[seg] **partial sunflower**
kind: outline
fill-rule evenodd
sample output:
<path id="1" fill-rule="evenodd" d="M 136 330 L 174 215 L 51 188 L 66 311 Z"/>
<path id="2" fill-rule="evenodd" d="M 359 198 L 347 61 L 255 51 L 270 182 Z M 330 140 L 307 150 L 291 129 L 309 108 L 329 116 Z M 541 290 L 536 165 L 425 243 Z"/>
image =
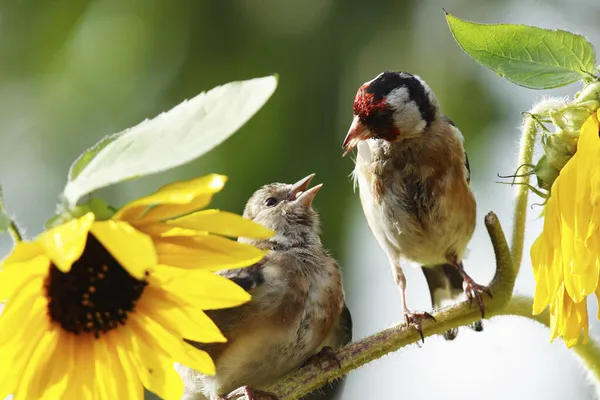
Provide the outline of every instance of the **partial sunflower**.
<path id="1" fill-rule="evenodd" d="M 222 236 L 265 238 L 272 235 L 271 231 L 237 215 L 215 210 L 194 211 L 203 208 L 224 185 L 225 176 L 212 175 L 193 180 L 167 185 L 152 195 L 135 201 L 121 209 L 110 220 L 96 221 L 93 212 L 43 232 L 34 242 L 19 242 L 3 263 L 0 273 L 0 301 L 7 300 L 0 318 L 0 400 L 12 393 L 15 399 L 143 399 L 143 386 L 164 399 L 180 399 L 184 384 L 174 368 L 175 361 L 206 374 L 214 374 L 215 368 L 210 356 L 186 343 L 183 338 L 201 342 L 223 342 L 227 340 L 203 311 L 238 306 L 251 298 L 243 289 L 212 271 L 248 266 L 260 260 L 265 253 L 253 247 Z"/>
<path id="2" fill-rule="evenodd" d="M 599 110 L 588 118 L 582 126 L 575 155 L 568 161 L 553 184 L 544 212 L 545 217 L 543 231 L 531 247 L 531 256 L 536 285 L 533 309 L 533 314 L 539 314 L 549 305 L 551 322 L 550 331 L 552 340 L 561 336 L 569 348 L 577 343 L 582 332 L 584 337 L 583 342 L 587 342 L 589 325 L 586 301 L 587 296 L 595 293 L 600 303 L 600 163 L 600 147 Z"/>

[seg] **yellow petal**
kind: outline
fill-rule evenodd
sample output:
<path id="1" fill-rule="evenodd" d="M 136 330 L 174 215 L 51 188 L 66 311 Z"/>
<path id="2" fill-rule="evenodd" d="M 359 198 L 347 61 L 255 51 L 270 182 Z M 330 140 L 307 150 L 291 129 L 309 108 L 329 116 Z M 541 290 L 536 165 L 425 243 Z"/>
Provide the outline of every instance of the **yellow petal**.
<path id="1" fill-rule="evenodd" d="M 0 318 L 0 348 L 19 336 L 17 334 L 22 328 L 23 321 L 28 315 L 37 320 L 40 326 L 35 329 L 43 329 L 48 325 L 47 314 L 47 301 L 42 294 L 42 279 L 37 279 L 26 283 L 21 289 L 18 295 L 12 298 L 6 302 Z"/>
<path id="2" fill-rule="evenodd" d="M 0 301 L 13 298 L 19 293 L 23 287 L 33 280 L 38 280 L 40 289 L 43 284 L 42 279 L 48 274 L 50 263 L 48 256 L 40 255 L 28 261 L 20 263 L 10 264 L 13 265 L 20 265 L 21 268 L 14 268 L 2 269 L 0 272 Z"/>
<path id="3" fill-rule="evenodd" d="M 133 333 L 129 327 L 126 327 L 127 334 L 122 336 L 123 340 L 121 344 L 117 347 L 119 357 L 130 359 L 132 364 L 134 365 L 144 386 L 163 400 L 177 400 L 181 399 L 184 389 L 182 380 L 173 367 L 173 362 L 170 357 L 166 357 L 164 353 L 156 351 L 157 346 L 154 342 L 146 344 L 139 336 Z M 148 336 L 149 340 L 153 340 L 152 336 Z"/>
<path id="4" fill-rule="evenodd" d="M 197 269 L 192 270 L 186 269 L 173 268 L 168 266 L 158 265 L 152 270 L 151 279 L 158 279 L 157 286 L 162 290 L 167 292 L 200 309 L 206 310 L 226 308 L 238 306 L 249 301 L 251 297 L 245 290 L 228 279 L 224 277 L 208 271 Z"/>
<path id="5" fill-rule="evenodd" d="M 181 215 L 196 210 L 200 209 L 208 205 L 213 195 L 222 189 L 226 181 L 226 177 L 221 175 L 213 174 L 187 181 L 174 183 L 164 186 L 155 193 L 151 195 L 137 200 L 130 203 L 117 212 L 113 218 L 129 221 L 135 224 L 159 220 Z M 151 205 L 153 208 L 144 213 Z"/>
<path id="6" fill-rule="evenodd" d="M 226 339 L 212 320 L 199 308 L 190 306 L 190 304 L 182 302 L 178 302 L 178 297 L 171 294 L 151 285 L 145 289 L 144 294 L 137 305 L 138 310 L 143 314 L 150 317 L 160 325 L 164 327 L 181 338 L 189 339 L 198 342 L 208 343 L 213 342 L 226 342 Z"/>
<path id="7" fill-rule="evenodd" d="M 35 343 L 33 353 L 26 366 L 22 377 L 19 383 L 18 391 L 15 400 L 24 399 L 37 399 L 41 398 L 46 390 L 53 382 L 48 381 L 48 377 L 52 377 L 52 369 L 62 369 L 57 367 L 56 363 L 50 357 L 53 355 L 58 344 L 58 329 L 52 329 L 44 333 L 40 341 Z"/>
<path id="8" fill-rule="evenodd" d="M 131 329 L 125 325 L 117 331 L 109 332 L 106 338 L 110 347 L 113 351 L 116 362 L 120 363 L 123 371 L 122 383 L 120 384 L 122 388 L 119 394 L 119 398 L 144 400 L 143 380 L 140 379 L 143 372 L 138 367 L 133 359 L 129 355 L 127 349 L 123 347 L 123 343 L 126 343 L 129 336 L 131 336 Z M 129 351 L 134 351 L 130 347 Z"/>
<path id="9" fill-rule="evenodd" d="M 17 243 L 11 252 L 2 262 L 2 270 L 5 270 L 15 265 L 21 266 L 24 262 L 25 263 L 39 255 L 44 254 L 44 250 L 42 246 L 37 242 L 28 242 L 22 241 Z"/>
<path id="10" fill-rule="evenodd" d="M 94 214 L 90 212 L 79 218 L 65 223 L 42 233 L 37 240 L 43 247 L 45 252 L 59 269 L 64 272 L 68 272 L 74 262 L 80 258 L 84 250 L 87 239 L 88 233 L 94 222 Z"/>
<path id="11" fill-rule="evenodd" d="M 95 371 L 94 398 L 101 399 L 116 399 L 120 397 L 120 390 L 119 383 L 121 380 L 124 372 L 120 365 L 114 361 L 113 349 L 108 349 L 106 338 L 104 337 L 93 341 L 95 360 L 91 360 L 95 365 Z"/>
<path id="12" fill-rule="evenodd" d="M 168 221 L 168 224 L 182 228 L 204 231 L 226 236 L 251 238 L 260 239 L 265 239 L 274 235 L 273 231 L 239 215 L 223 211 L 215 210 L 203 210 L 179 218 Z"/>
<path id="13" fill-rule="evenodd" d="M 2 323 L 2 329 L 11 329 L 9 333 L 4 332 L 4 335 L 10 336 L 11 340 L 0 345 L 0 399 L 4 399 L 18 388 L 19 383 L 36 347 L 33 344 L 39 343 L 47 332 L 47 328 L 44 322 L 46 316 L 39 312 L 39 303 L 29 319 L 23 322 L 23 316 L 29 314 L 21 312 L 20 317 L 19 325 L 13 326 L 4 325 L 4 320 L 7 316 L 4 312 L 0 320 Z"/>
<path id="14" fill-rule="evenodd" d="M 136 279 L 143 280 L 146 272 L 150 267 L 157 263 L 157 258 L 152 239 L 148 236 L 138 231 L 126 222 L 120 221 L 109 220 L 97 222 L 92 228 L 91 232 L 115 259 Z"/>
<path id="15" fill-rule="evenodd" d="M 96 377 L 95 386 L 96 394 L 95 398 L 102 399 L 117 399 L 122 398 L 136 400 L 143 400 L 143 388 L 140 380 L 134 370 L 130 360 L 119 357 L 117 350 L 114 345 L 116 338 L 122 332 L 113 330 L 105 334 L 98 340 L 94 340 L 94 350 L 96 357 Z"/>
<path id="16" fill-rule="evenodd" d="M 162 326 L 151 318 L 140 313 L 135 313 L 130 316 L 131 321 L 130 324 L 134 331 L 148 346 L 160 349 L 170 356 L 174 361 L 194 369 L 201 373 L 209 375 L 214 375 L 215 371 L 214 363 L 208 354 L 195 348 L 183 341 L 181 337 Z"/>
<path id="17" fill-rule="evenodd" d="M 70 380 L 65 390 L 63 398 L 68 400 L 73 399 L 81 399 L 90 400 L 94 399 L 95 389 L 95 382 L 96 378 L 95 373 L 95 360 L 97 355 L 94 352 L 94 339 L 92 335 L 79 335 L 71 338 L 75 343 L 74 351 L 71 354 L 75 371 L 69 376 Z"/>
<path id="18" fill-rule="evenodd" d="M 39 397 L 40 400 L 53 400 L 62 398 L 69 382 L 69 376 L 73 373 L 74 367 L 72 357 L 74 345 L 74 340 L 70 340 L 74 335 L 65 331 L 60 329 L 56 329 L 57 335 L 56 341 L 57 343 L 52 353 L 50 353 L 49 358 L 52 362 L 45 374 L 37 374 L 33 384 L 34 385 L 45 388 L 44 395 Z M 60 365 L 60 369 L 55 367 Z"/>
<path id="19" fill-rule="evenodd" d="M 214 271 L 226 269 L 246 267 L 259 261 L 265 256 L 266 252 L 248 244 L 238 242 L 222 237 L 211 235 L 206 236 L 188 237 L 170 237 L 158 240 L 155 242 L 159 264 L 168 265 L 182 268 L 197 269 L 201 268 Z"/>

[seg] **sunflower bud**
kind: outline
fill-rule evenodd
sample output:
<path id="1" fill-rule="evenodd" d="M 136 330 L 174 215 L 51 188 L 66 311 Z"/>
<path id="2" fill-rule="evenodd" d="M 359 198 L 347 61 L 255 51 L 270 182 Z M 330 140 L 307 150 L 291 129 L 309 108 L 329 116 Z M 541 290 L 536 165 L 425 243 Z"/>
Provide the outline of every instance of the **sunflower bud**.
<path id="1" fill-rule="evenodd" d="M 542 137 L 542 143 L 545 154 L 539 161 L 535 169 L 538 180 L 538 187 L 549 190 L 561 170 L 577 151 L 577 145 L 581 128 L 590 115 L 600 108 L 600 82 L 594 82 L 586 86 L 577 94 L 572 102 L 563 107 L 550 109 L 547 114 L 555 128 L 553 132 L 545 132 Z"/>
<path id="2" fill-rule="evenodd" d="M 546 154 L 540 158 L 534 169 L 534 172 L 537 178 L 537 186 L 542 189 L 546 190 L 549 192 L 553 183 L 559 174 L 559 170 L 555 168 L 549 164 Z"/>

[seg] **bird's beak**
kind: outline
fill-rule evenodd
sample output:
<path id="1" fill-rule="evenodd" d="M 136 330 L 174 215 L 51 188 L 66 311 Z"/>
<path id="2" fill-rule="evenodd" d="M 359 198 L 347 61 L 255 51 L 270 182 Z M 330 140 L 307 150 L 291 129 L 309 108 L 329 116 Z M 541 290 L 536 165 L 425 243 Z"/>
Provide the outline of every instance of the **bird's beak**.
<path id="1" fill-rule="evenodd" d="M 297 182 L 293 184 L 288 194 L 288 201 L 292 201 L 297 199 L 299 193 L 302 192 L 306 191 L 307 188 L 310 182 L 315 175 L 314 173 L 303 178 Z"/>
<path id="2" fill-rule="evenodd" d="M 344 150 L 343 156 L 345 156 L 357 146 L 360 141 L 370 138 L 372 135 L 371 131 L 361 122 L 358 116 L 355 116 L 353 120 L 349 130 L 344 140 L 342 147 L 345 151 Z"/>
<path id="3" fill-rule="evenodd" d="M 296 199 L 294 203 L 302 206 L 307 207 L 311 206 L 313 200 L 316 194 L 321 188 L 324 184 L 319 184 L 307 190 L 302 192 Z"/>

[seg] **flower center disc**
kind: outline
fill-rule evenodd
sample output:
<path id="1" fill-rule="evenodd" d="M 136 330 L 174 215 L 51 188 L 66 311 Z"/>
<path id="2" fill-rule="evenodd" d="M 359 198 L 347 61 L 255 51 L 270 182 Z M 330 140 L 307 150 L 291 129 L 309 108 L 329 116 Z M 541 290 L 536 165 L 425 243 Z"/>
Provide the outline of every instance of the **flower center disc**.
<path id="1" fill-rule="evenodd" d="M 85 333 L 93 333 L 97 339 L 101 334 L 125 324 L 128 313 L 134 311 L 136 302 L 141 296 L 147 282 L 138 280 L 132 277 L 102 245 L 93 235 L 89 233 L 82 257 L 74 262 L 69 272 L 65 273 L 52 264 L 45 283 L 46 295 L 48 299 L 48 314 L 51 320 L 61 325 L 65 330 L 76 334 Z"/>

